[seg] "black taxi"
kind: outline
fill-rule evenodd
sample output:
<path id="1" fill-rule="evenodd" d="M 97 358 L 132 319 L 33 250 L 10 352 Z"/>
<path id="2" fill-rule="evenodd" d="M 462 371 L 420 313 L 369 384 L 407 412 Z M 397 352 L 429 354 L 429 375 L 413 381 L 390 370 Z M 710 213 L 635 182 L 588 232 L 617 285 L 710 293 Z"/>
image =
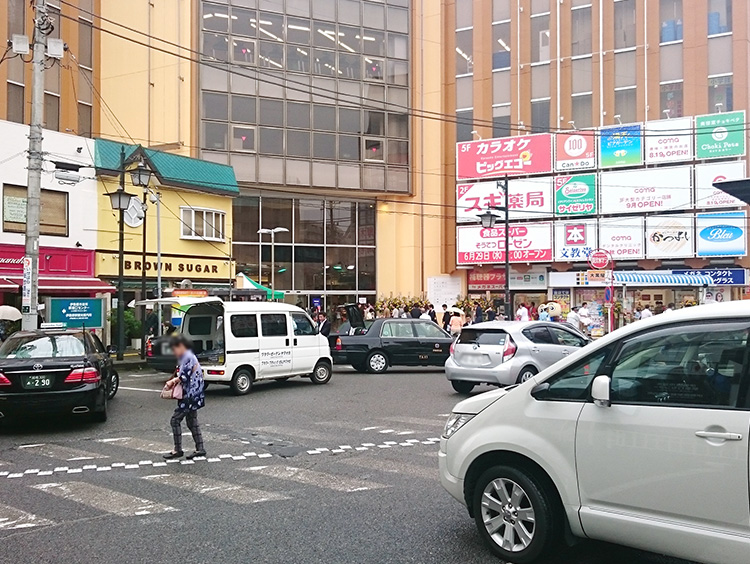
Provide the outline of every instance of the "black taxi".
<path id="1" fill-rule="evenodd" d="M 115 396 L 119 383 L 119 377 L 108 352 L 97 335 L 90 331 L 81 329 L 47 328 L 33 331 L 19 331 L 10 336 L 0 347 L 0 420 L 21 416 L 36 416 L 42 414 L 77 414 L 102 422 L 107 420 L 107 402 Z"/>
<path id="2" fill-rule="evenodd" d="M 450 348 L 453 340 L 450 335 L 432 321 L 424 319 L 415 319 L 379 318 L 366 324 L 356 303 L 343 306 L 346 312 L 349 329 L 329 336 L 329 342 L 334 362 L 338 364 L 350 364 L 358 371 L 362 372 L 383 373 L 391 366 L 443 366 L 450 355 Z"/>

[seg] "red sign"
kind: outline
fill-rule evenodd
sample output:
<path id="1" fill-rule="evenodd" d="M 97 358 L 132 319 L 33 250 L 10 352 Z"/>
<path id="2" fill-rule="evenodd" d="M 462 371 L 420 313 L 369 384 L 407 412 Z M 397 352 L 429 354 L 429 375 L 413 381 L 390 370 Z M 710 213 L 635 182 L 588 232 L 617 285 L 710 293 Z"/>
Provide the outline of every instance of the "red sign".
<path id="1" fill-rule="evenodd" d="M 569 133 L 560 133 L 556 135 L 556 148 L 555 171 L 569 171 L 596 168 L 595 136 L 593 131 L 580 131 Z"/>
<path id="2" fill-rule="evenodd" d="M 529 135 L 457 143 L 457 179 L 497 178 L 509 175 L 519 175 L 549 173 L 552 169 L 552 134 Z"/>
<path id="3" fill-rule="evenodd" d="M 470 270 L 468 274 L 468 291 L 491 291 L 501 289 L 505 287 L 505 274 L 503 270 L 497 271 L 481 272 L 474 270 Z"/>
<path id="4" fill-rule="evenodd" d="M 202 298 L 208 296 L 208 291 L 205 289 L 173 289 L 172 292 L 172 297 L 197 298 Z"/>
<path id="5" fill-rule="evenodd" d="M 603 249 L 595 249 L 589 256 L 589 264 L 593 269 L 600 270 L 604 270 L 608 268 L 612 262 L 612 258 L 609 252 Z"/>
<path id="6" fill-rule="evenodd" d="M 51 276 L 67 276 L 90 277 L 94 276 L 94 251 L 76 248 L 39 247 L 39 273 Z M 0 276 L 23 276 L 23 259 L 25 255 L 25 249 L 23 245 L 2 244 L 0 248 Z"/>

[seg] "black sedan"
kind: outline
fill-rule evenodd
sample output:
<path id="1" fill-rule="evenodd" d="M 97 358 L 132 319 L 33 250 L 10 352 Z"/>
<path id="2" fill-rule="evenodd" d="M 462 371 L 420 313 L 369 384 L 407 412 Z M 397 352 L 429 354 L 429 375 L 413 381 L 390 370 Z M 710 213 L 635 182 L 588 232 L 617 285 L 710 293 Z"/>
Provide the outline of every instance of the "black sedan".
<path id="1" fill-rule="evenodd" d="M 386 371 L 389 366 L 443 366 L 450 355 L 452 337 L 430 320 L 414 319 L 376 319 L 367 328 L 356 306 L 346 306 L 347 314 L 351 327 L 347 334 L 332 334 L 329 338 L 333 359 L 336 364 L 351 364 L 356 370 L 362 372 L 381 373 Z"/>
<path id="2" fill-rule="evenodd" d="M 77 329 L 20 331 L 13 334 L 0 346 L 0 419 L 26 415 L 35 416 L 42 414 L 84 414 L 96 421 L 103 422 L 107 420 L 107 402 L 115 396 L 119 385 L 119 378 L 109 354 L 98 337 L 89 331 Z"/>

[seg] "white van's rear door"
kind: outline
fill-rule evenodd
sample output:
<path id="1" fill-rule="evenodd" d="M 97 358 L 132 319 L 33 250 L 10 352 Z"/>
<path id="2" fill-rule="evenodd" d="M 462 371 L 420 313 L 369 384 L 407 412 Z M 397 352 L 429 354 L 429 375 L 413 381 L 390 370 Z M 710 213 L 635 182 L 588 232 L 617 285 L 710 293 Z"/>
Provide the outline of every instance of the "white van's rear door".
<path id="1" fill-rule="evenodd" d="M 260 323 L 260 369 L 255 378 L 259 379 L 279 378 L 290 376 L 292 372 L 292 342 L 291 321 L 288 314 L 284 312 L 278 313 L 259 313 Z"/>
<path id="2" fill-rule="evenodd" d="M 305 312 L 291 312 L 291 317 L 294 337 L 293 346 L 292 373 L 295 375 L 306 375 L 312 373 L 316 364 L 320 357 L 320 338 L 316 328 Z"/>

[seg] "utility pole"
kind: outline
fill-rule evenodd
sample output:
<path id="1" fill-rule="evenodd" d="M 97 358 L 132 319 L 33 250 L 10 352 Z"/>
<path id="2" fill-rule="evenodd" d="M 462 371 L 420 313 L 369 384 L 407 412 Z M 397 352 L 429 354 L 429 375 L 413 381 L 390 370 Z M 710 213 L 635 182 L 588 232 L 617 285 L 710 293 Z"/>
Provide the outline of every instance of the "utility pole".
<path id="1" fill-rule="evenodd" d="M 117 360 L 123 360 L 123 356 L 125 347 L 124 305 L 124 213 L 125 207 L 119 206 L 119 222 L 118 287 L 117 322 L 118 331 L 117 352 Z M 120 174 L 118 190 L 124 193 L 125 189 L 126 167 L 126 157 L 125 148 L 123 144 L 120 154 Z"/>
<path id="2" fill-rule="evenodd" d="M 143 210 L 142 237 L 142 250 L 141 293 L 141 300 L 147 300 L 147 281 L 146 277 L 147 271 L 146 267 L 147 259 L 147 216 L 149 187 L 147 186 L 143 188 L 142 205 Z M 142 319 L 141 344 L 140 353 L 141 359 L 145 360 L 146 356 L 146 352 L 147 328 L 146 324 L 147 314 L 147 309 L 145 305 L 142 306 Z"/>
<path id="3" fill-rule="evenodd" d="M 22 296 L 22 330 L 37 330 L 39 254 L 41 177 L 43 164 L 42 143 L 43 139 L 44 99 L 44 77 L 47 36 L 51 29 L 51 24 L 47 15 L 46 0 L 35 0 L 34 5 L 35 17 L 34 22 L 32 76 L 32 107 L 29 138 L 26 227 L 24 269 Z"/>

